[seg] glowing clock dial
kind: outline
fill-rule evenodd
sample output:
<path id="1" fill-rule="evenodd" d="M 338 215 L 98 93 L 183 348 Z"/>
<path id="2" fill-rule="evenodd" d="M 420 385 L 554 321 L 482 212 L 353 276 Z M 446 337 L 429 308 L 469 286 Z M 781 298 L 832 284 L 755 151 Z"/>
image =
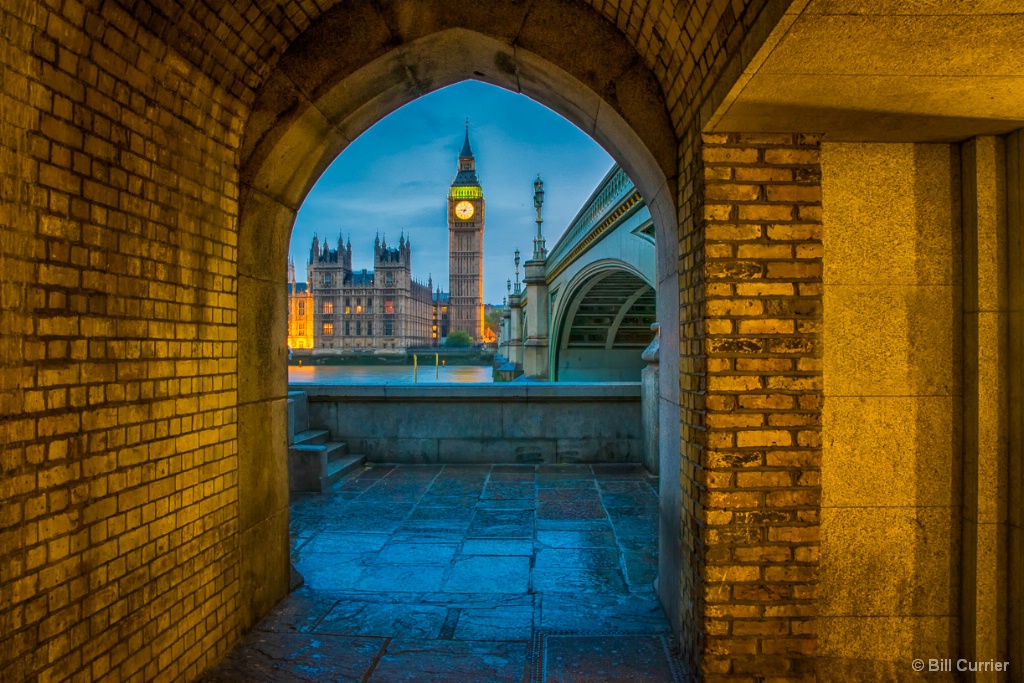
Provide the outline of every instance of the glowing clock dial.
<path id="1" fill-rule="evenodd" d="M 474 205 L 468 201 L 461 201 L 454 207 L 454 212 L 457 218 L 461 220 L 468 220 L 474 215 Z"/>

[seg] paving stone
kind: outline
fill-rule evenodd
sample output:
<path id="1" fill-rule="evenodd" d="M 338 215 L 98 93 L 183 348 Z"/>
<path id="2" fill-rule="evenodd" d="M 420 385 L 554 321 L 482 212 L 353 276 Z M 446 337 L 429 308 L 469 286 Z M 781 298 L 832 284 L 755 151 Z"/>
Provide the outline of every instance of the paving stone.
<path id="1" fill-rule="evenodd" d="M 522 556 L 473 556 L 459 555 L 455 560 L 444 585 L 444 590 L 456 592 L 497 593 L 526 593 L 529 587 L 530 569 L 530 558 Z"/>
<path id="2" fill-rule="evenodd" d="M 599 568 L 619 568 L 619 553 L 617 549 L 611 548 L 561 548 L 557 549 L 541 548 L 536 553 L 534 567 L 538 569 L 557 568 L 572 568 L 576 569 Z"/>
<path id="3" fill-rule="evenodd" d="M 585 500 L 583 501 L 549 502 L 539 502 L 537 509 L 537 519 L 575 521 L 603 519 L 607 516 L 604 509 L 598 500 Z"/>
<path id="4" fill-rule="evenodd" d="M 261 630 L 284 633 L 291 632 L 311 632 L 320 621 L 335 605 L 339 601 L 338 595 L 314 591 L 305 586 L 290 594 L 267 615 L 256 627 Z"/>
<path id="5" fill-rule="evenodd" d="M 657 636 L 643 635 L 634 636 L 615 634 L 596 636 L 548 636 L 545 640 L 544 673 L 546 683 L 578 683 L 582 681 L 600 681 L 606 683 L 673 683 L 675 679 L 663 639 Z"/>
<path id="6" fill-rule="evenodd" d="M 385 639 L 371 638 L 327 636 L 316 634 L 288 634 L 254 631 L 218 665 L 206 673 L 202 680 L 206 683 L 234 683 L 256 681 L 270 683 L 300 681 L 361 681 L 385 643 Z"/>
<path id="7" fill-rule="evenodd" d="M 603 681 L 661 680 L 669 665 L 656 637 L 669 629 L 651 583 L 657 570 L 657 509 L 645 504 L 654 489 L 630 468 L 612 468 L 600 479 L 585 465 L 448 468 L 405 466 L 365 470 L 349 476 L 364 487 L 296 499 L 291 507 L 292 553 L 307 585 L 290 596 L 262 621 L 209 680 L 266 681 L 291 680 L 390 681 L 527 681 L 532 643 L 551 643 L 544 680 Z M 632 655 L 612 641 L 601 640 L 605 631 L 636 639 Z M 568 656 L 572 647 L 584 648 L 587 657 Z M 326 656 L 346 647 L 350 648 L 336 660 Z M 292 640 L 271 643 L 266 637 Z"/>
<path id="8" fill-rule="evenodd" d="M 304 553 L 358 553 L 379 551 L 390 539 L 390 535 L 385 533 L 354 533 L 320 532 L 301 548 Z"/>
<path id="9" fill-rule="evenodd" d="M 589 593 L 580 595 L 546 594 L 541 598 L 539 629 L 547 632 L 556 631 L 612 631 L 658 633 L 668 633 L 670 629 L 662 607 L 656 596 L 635 594 L 605 595 Z"/>
<path id="10" fill-rule="evenodd" d="M 490 481 L 485 487 L 481 498 L 486 499 L 506 500 L 513 499 L 526 499 L 533 500 L 536 493 L 536 488 L 533 482 L 498 482 Z"/>
<path id="11" fill-rule="evenodd" d="M 478 508 L 475 513 L 467 537 L 472 538 L 532 538 L 534 529 L 534 513 L 529 510 L 490 510 Z"/>
<path id="12" fill-rule="evenodd" d="M 610 528 L 589 530 L 585 529 L 577 530 L 537 530 L 537 548 L 545 547 L 554 548 L 617 548 L 614 532 Z"/>
<path id="13" fill-rule="evenodd" d="M 515 607 L 502 605 L 489 608 L 479 608 L 461 609 L 453 637 L 458 640 L 493 640 L 497 641 L 514 640 L 531 640 L 533 631 L 534 611 L 533 606 Z"/>
<path id="14" fill-rule="evenodd" d="M 438 591 L 441 587 L 447 567 L 438 566 L 386 565 L 363 567 L 363 574 L 358 577 L 353 585 L 353 590 L 371 592 L 411 592 Z"/>
<path id="15" fill-rule="evenodd" d="M 629 592 L 619 568 L 583 568 L 549 567 L 547 568 L 535 568 L 531 574 L 531 589 L 537 593 L 565 593 L 578 594 L 583 593 L 620 594 Z"/>
<path id="16" fill-rule="evenodd" d="M 376 557 L 374 564 L 446 565 L 450 564 L 458 546 L 454 544 L 438 543 L 421 543 L 391 542 Z"/>
<path id="17" fill-rule="evenodd" d="M 404 603 L 385 603 L 343 599 L 336 602 L 332 609 L 325 615 L 315 628 L 315 632 L 337 635 L 374 636 L 388 637 L 403 636 L 418 638 L 436 638 L 440 632 L 448 611 L 446 607 Z"/>
<path id="18" fill-rule="evenodd" d="M 464 542 L 460 550 L 461 555 L 496 555 L 500 556 L 511 555 L 522 555 L 529 556 L 534 554 L 534 545 L 531 541 L 511 539 L 469 539 Z"/>
<path id="19" fill-rule="evenodd" d="M 306 586 L 313 590 L 333 592 L 352 590 L 363 575 L 366 566 L 361 562 L 364 558 L 364 554 L 318 553 L 309 553 L 301 556 L 295 563 L 297 569 L 304 578 Z"/>
<path id="20" fill-rule="evenodd" d="M 528 648 L 526 643 L 512 642 L 417 640 L 398 638 L 391 640 L 369 679 L 367 683 L 392 683 L 406 681 L 413 683 L 424 683 L 430 681 L 478 681 L 490 683 L 521 683 L 526 672 Z"/>

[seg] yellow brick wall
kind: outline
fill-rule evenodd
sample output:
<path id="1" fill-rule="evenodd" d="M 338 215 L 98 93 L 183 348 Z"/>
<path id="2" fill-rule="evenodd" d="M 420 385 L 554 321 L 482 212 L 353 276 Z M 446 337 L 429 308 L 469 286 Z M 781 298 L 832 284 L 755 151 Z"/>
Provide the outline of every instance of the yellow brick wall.
<path id="1" fill-rule="evenodd" d="M 168 51 L 113 2 L 97 8 L 65 1 L 57 12 L 44 2 L 3 3 L 0 14 L 5 44 L 0 71 L 0 194 L 0 577 L 0 678 L 4 680 L 175 680 L 194 677 L 239 637 L 234 618 L 238 587 L 234 533 L 237 514 L 235 312 L 236 198 L 231 103 L 200 71 Z"/>

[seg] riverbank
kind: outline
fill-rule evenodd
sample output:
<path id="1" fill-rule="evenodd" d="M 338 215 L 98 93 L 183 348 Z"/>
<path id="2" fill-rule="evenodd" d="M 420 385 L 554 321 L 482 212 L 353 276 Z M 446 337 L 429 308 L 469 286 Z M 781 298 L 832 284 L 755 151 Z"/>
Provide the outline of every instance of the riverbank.
<path id="1" fill-rule="evenodd" d="M 412 366 L 416 356 L 419 365 L 428 364 L 433 367 L 436 357 L 441 365 L 493 366 L 495 349 L 463 348 L 427 348 L 397 351 L 377 350 L 292 350 L 289 359 L 289 365 L 298 367 L 313 366 Z"/>

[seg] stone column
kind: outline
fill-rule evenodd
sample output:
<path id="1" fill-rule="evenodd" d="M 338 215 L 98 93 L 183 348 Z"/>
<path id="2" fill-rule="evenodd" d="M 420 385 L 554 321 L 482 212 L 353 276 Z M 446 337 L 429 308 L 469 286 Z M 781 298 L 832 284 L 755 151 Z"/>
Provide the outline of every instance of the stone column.
<path id="1" fill-rule="evenodd" d="M 520 294 L 512 294 L 509 299 L 510 319 L 510 335 L 508 347 L 508 360 L 514 364 L 522 366 L 523 360 L 522 319 L 522 303 Z"/>
<path id="2" fill-rule="evenodd" d="M 970 140 L 961 146 L 963 268 L 964 398 L 961 534 L 960 655 L 970 660 L 1007 661 L 1007 524 L 1008 372 L 1008 322 L 1009 318 L 1007 244 L 1006 147 L 1004 138 L 985 136 Z M 968 676 L 966 680 L 995 681 L 1006 677 L 1005 673 L 989 671 Z"/>
<path id="3" fill-rule="evenodd" d="M 545 259 L 533 259 L 525 262 L 525 280 L 528 305 L 525 309 L 527 337 L 523 346 L 524 356 L 523 363 L 525 376 L 530 379 L 546 381 L 549 379 L 548 363 L 548 299 L 545 266 Z"/>
<path id="4" fill-rule="evenodd" d="M 641 371 L 641 402 L 643 439 L 644 447 L 642 457 L 644 466 L 651 474 L 658 475 L 660 470 L 659 463 L 659 403 L 659 365 L 660 323 L 653 323 L 650 329 L 655 332 L 655 337 L 642 354 L 642 359 L 649 365 Z"/>

